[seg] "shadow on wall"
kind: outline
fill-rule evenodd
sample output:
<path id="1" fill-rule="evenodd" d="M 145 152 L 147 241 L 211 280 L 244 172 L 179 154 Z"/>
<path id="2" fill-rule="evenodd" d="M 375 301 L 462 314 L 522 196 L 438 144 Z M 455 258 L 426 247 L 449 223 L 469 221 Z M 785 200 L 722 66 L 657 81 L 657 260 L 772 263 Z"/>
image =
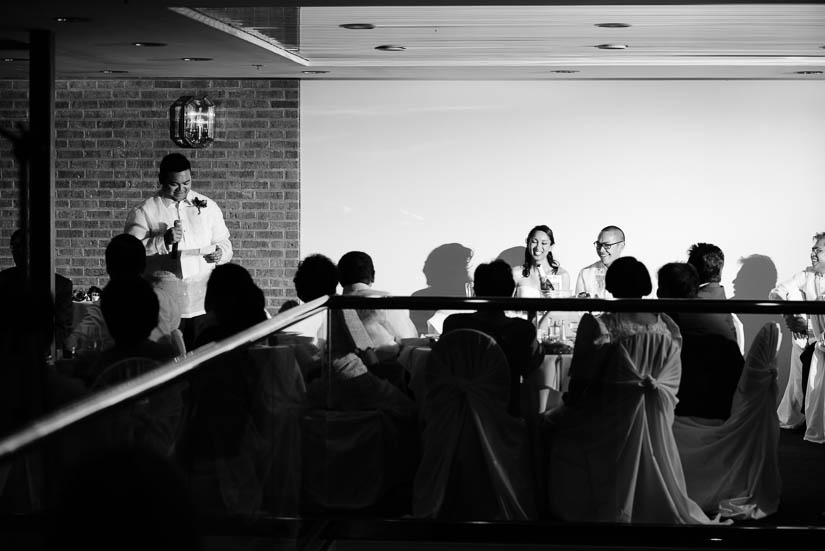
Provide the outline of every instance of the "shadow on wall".
<path id="1" fill-rule="evenodd" d="M 448 243 L 439 246 L 432 250 L 427 257 L 422 269 L 426 279 L 427 287 L 413 292 L 412 296 L 438 297 L 443 296 L 466 296 L 467 284 L 472 281 L 468 271 L 469 263 L 473 255 L 473 250 L 459 243 Z M 419 333 L 428 333 L 427 320 L 436 312 L 433 310 L 412 310 L 409 314 Z"/>
<path id="2" fill-rule="evenodd" d="M 770 292 L 777 284 L 777 272 L 775 264 L 769 256 L 758 254 L 754 254 L 739 259 L 740 268 L 733 282 L 733 300 L 756 300 L 767 299 Z M 744 314 L 739 316 L 744 326 L 745 348 L 746 354 L 754 338 L 764 323 L 771 322 L 779 322 L 782 335 L 782 340 L 777 362 L 778 378 L 778 390 L 777 400 L 781 399 L 788 379 L 791 348 L 791 336 L 781 316 L 765 314 Z"/>
<path id="3" fill-rule="evenodd" d="M 513 267 L 523 265 L 526 246 L 516 246 L 504 250 L 495 258 L 498 260 L 502 260 Z"/>

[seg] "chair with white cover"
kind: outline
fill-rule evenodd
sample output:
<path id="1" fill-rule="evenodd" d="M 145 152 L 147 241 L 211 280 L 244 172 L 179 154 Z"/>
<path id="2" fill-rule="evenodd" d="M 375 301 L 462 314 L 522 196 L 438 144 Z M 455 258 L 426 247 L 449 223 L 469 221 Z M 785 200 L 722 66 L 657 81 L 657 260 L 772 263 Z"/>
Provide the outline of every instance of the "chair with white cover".
<path id="1" fill-rule="evenodd" d="M 117 407 L 102 417 L 99 422 L 101 427 L 105 432 L 105 442 L 110 445 L 140 446 L 150 448 L 165 456 L 171 456 L 177 445 L 182 430 L 184 415 L 182 392 L 185 386 L 182 382 L 173 384 Z M 116 362 L 106 368 L 95 380 L 91 386 L 92 390 L 100 390 L 116 384 L 128 381 L 158 367 L 160 362 L 144 357 L 129 357 Z"/>
<path id="2" fill-rule="evenodd" d="M 299 509 L 301 474 L 301 420 L 305 407 L 306 386 L 292 348 L 285 345 L 275 346 L 253 346 L 248 349 L 249 368 L 256 373 L 257 387 L 254 391 L 255 418 L 267 450 L 264 454 L 268 459 L 260 476 L 264 506 L 270 513 L 285 514 L 297 514 Z"/>
<path id="3" fill-rule="evenodd" d="M 776 362 L 782 334 L 777 323 L 770 322 L 762 327 L 751 345 L 734 397 L 730 417 L 725 421 L 692 417 L 676 417 L 673 428 L 683 467 L 689 495 L 706 511 L 720 513 L 724 517 L 740 519 L 759 519 L 776 512 L 779 504 L 781 485 L 778 463 L 779 424 L 775 408 L 777 390 L 776 381 Z"/>
<path id="4" fill-rule="evenodd" d="M 491 337 L 476 330 L 460 329 L 445 334 L 432 349 L 426 368 L 426 395 L 423 457 L 415 477 L 413 503 L 413 515 L 420 518 L 433 518 L 491 520 L 524 520 L 534 516 L 532 476 L 526 429 L 522 421 L 508 414 L 510 371 L 504 353 Z"/>
<path id="5" fill-rule="evenodd" d="M 594 368 L 598 375 L 581 399 L 554 412 L 549 467 L 549 504 L 551 514 L 564 520 L 581 521 L 684 524 L 704 524 L 712 522 L 688 496 L 678 452 L 671 428 L 681 372 L 680 343 L 673 335 L 660 332 L 640 332 L 602 343 L 604 354 Z M 592 318 L 591 323 L 603 324 L 598 318 Z M 579 332 L 587 327 L 585 322 Z"/>

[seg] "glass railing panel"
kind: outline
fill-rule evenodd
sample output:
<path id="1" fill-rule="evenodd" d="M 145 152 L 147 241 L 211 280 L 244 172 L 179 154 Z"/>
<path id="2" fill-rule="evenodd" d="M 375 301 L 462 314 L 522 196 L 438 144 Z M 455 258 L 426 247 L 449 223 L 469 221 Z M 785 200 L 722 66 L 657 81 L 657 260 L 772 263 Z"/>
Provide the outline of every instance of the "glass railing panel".
<path id="1" fill-rule="evenodd" d="M 516 476 L 510 471 L 510 484 L 535 488 L 531 496 L 513 500 L 514 511 L 522 501 L 534 509 L 525 518 L 553 522 L 564 521 L 567 517 L 554 511 L 552 491 L 548 492 L 548 449 L 552 449 L 554 416 L 550 414 L 583 393 L 582 389 L 571 389 L 571 368 L 578 362 L 580 372 L 584 364 L 597 361 L 582 343 L 576 357 L 576 339 L 582 328 L 582 320 L 586 318 L 585 328 L 591 341 L 598 339 L 593 326 L 611 319 L 627 318 L 629 309 L 627 302 L 565 299 L 545 300 L 525 300 L 501 299 L 493 306 L 480 299 L 445 299 L 440 306 L 396 299 L 371 302 L 332 300 L 331 317 L 350 331 L 332 332 L 332 365 L 339 365 L 332 378 L 334 400 L 327 404 L 327 415 L 344 415 L 355 409 L 359 415 L 378 414 L 384 417 L 389 439 L 404 433 L 398 415 L 411 401 L 417 427 L 418 461 L 415 467 L 402 474 L 405 491 L 420 494 L 426 472 L 428 421 L 433 414 L 427 404 L 428 386 L 435 384 L 428 370 L 434 348 L 444 339 L 444 334 L 434 329 L 440 326 L 443 331 L 449 315 L 461 312 L 502 312 L 511 319 L 519 319 L 533 327 L 534 346 L 539 350 L 539 359 L 529 357 L 530 351 L 519 353 L 530 363 L 530 369 L 511 369 L 511 379 L 518 377 L 519 390 L 510 397 L 517 396 L 528 459 L 526 463 L 530 475 Z M 735 405 L 734 399 L 746 367 L 746 359 L 760 330 L 768 323 L 777 323 L 775 366 L 770 368 L 776 383 L 765 384 L 761 392 L 759 414 L 768 419 L 763 429 L 753 428 L 766 446 L 773 444 L 772 460 L 779 461 L 778 472 L 792 484 L 777 499 L 782 506 L 761 504 L 751 507 L 762 511 L 738 512 L 728 503 L 727 514 L 732 515 L 737 525 L 754 526 L 801 525 L 822 524 L 822 520 L 800 505 L 811 500 L 810 492 L 799 484 L 794 461 L 776 459 L 788 456 L 789 451 L 803 446 L 802 434 L 791 431 L 780 432 L 776 423 L 776 407 L 781 399 L 788 380 L 790 352 L 793 339 L 786 327 L 784 316 L 793 310 L 816 309 L 808 304 L 696 301 L 648 301 L 636 302 L 634 308 L 659 321 L 661 332 L 669 331 L 679 347 L 679 361 L 685 355 L 686 366 L 681 367 L 669 391 L 673 399 L 673 407 L 662 417 L 672 422 L 677 417 L 708 419 L 707 427 L 727 422 Z M 453 455 L 451 469 L 446 476 L 452 484 L 440 500 L 452 496 L 452 504 L 466 504 L 456 518 L 483 520 L 501 520 L 501 510 L 494 507 L 485 513 L 483 507 L 469 517 L 466 503 L 482 502 L 493 491 L 481 484 L 488 472 L 476 472 L 479 477 L 471 476 L 472 464 Z M 426 311 L 428 332 L 410 339 L 396 339 L 395 343 L 376 342 L 379 332 L 370 326 L 379 310 L 406 309 Z M 685 504 L 704 500 L 695 515 L 681 513 L 666 520 L 647 520 L 674 524 L 711 521 L 718 509 L 702 495 L 692 500 L 685 489 Z M 483 446 L 490 445 L 489 434 L 480 440 L 471 434 L 461 445 L 473 450 L 469 455 L 477 458 L 483 455 Z M 373 493 L 372 501 L 347 503 L 352 509 L 368 511 L 381 501 L 377 496 L 390 494 L 386 488 Z M 439 438 L 438 451 L 443 454 L 452 453 L 444 443 L 459 436 L 455 434 L 435 433 L 430 429 L 430 438 Z M 630 517 L 590 518 L 585 515 L 579 521 L 638 522 Z M 414 516 L 428 516 L 425 509 L 416 509 L 415 498 L 401 511 Z M 720 364 L 716 372 L 701 374 L 697 362 Z M 331 463 L 328 474 L 330 479 L 345 477 L 347 473 Z M 805 460 L 816 470 L 816 449 L 812 447 Z M 331 437 L 330 450 L 341 450 L 340 442 Z M 742 446 L 755 445 L 756 436 L 743 440 Z M 598 440 L 598 428 L 588 428 L 594 442 Z M 356 322 L 344 315 L 345 309 L 356 315 Z M 397 460 L 397 456 L 384 456 L 385 464 Z M 657 385 L 642 378 L 638 386 Z M 477 483 L 471 485 L 461 478 L 462 473 Z M 359 333 L 364 331 L 369 338 L 359 343 Z M 660 311 L 671 312 L 667 318 L 657 315 Z M 672 439 L 668 444 L 672 452 L 677 449 Z M 674 481 L 685 475 L 681 473 L 673 472 Z M 695 466 L 695 456 L 684 461 Z M 512 348 L 503 335 L 504 348 Z M 683 395 L 679 395 L 680 382 L 684 382 Z M 718 413 L 721 393 L 723 414 Z M 443 430 L 444 421 L 433 421 Z M 454 396 L 458 396 L 467 389 L 459 388 Z M 469 327 L 484 328 L 475 321 Z M 456 499 L 456 483 L 462 488 Z M 706 463 L 711 464 L 719 459 L 707 458 Z M 561 481 L 572 479 L 572 475 L 560 477 Z M 621 395 L 625 390 L 614 390 L 612 394 Z M 455 318 L 446 324 L 455 328 Z M 373 402 L 368 404 L 367 387 Z M 509 430 L 510 437 L 521 429 Z M 716 330 L 726 333 L 712 337 Z M 388 516 L 390 509 L 384 509 L 383 514 Z M 611 310 L 625 311 L 616 315 Z M 505 517 L 515 521 L 518 516 Z"/>
<path id="2" fill-rule="evenodd" d="M 102 489 L 123 487 L 150 500 L 165 495 L 203 523 L 292 518 L 430 519 L 436 522 L 474 520 L 565 524 L 571 520 L 639 523 L 633 518 L 585 516 L 593 509 L 566 498 L 573 490 L 560 490 L 583 476 L 602 476 L 601 496 L 613 496 L 614 469 L 599 468 L 595 448 L 605 432 L 600 424 L 623 416 L 594 414 L 616 406 L 614 398 L 658 393 L 667 396 L 664 419 L 671 419 L 669 447 L 672 453 L 679 406 L 689 402 L 678 394 L 687 367 L 682 359 L 678 381 L 608 379 L 605 366 L 587 370 L 586 364 L 606 360 L 583 345 L 615 320 L 639 311 L 654 317 L 662 334 L 675 332 L 655 312 L 670 312 L 678 324 L 694 316 L 727 316 L 732 310 L 738 319 L 733 347 L 745 372 L 747 354 L 765 322 L 780 322 L 775 344 L 792 344 L 782 316 L 792 313 L 823 314 L 821 305 L 698 301 L 606 301 L 563 299 L 390 299 L 351 301 L 336 297 L 323 307 L 278 324 L 278 317 L 236 336 L 201 347 L 145 376 L 155 366 L 132 360 L 90 376 L 78 366 L 59 365 L 63 380 L 50 382 L 64 398 L 62 422 L 36 425 L 31 441 L 0 441 L 0 504 L 4 513 L 47 515 L 70 508 L 79 514 Z M 764 459 L 767 473 L 774 458 L 781 480 L 778 507 L 758 503 L 769 514 L 763 519 L 734 518 L 733 527 L 822 526 L 819 488 L 825 481 L 819 447 L 804 440 L 805 430 L 779 430 L 775 411 L 789 380 L 791 348 L 778 348 L 775 390 L 769 365 L 760 399 L 763 428 L 754 428 L 740 446 L 765 445 L 750 456 Z M 497 338 L 493 346 L 482 338 L 456 360 L 447 344 L 455 324 L 485 329 L 451 314 L 479 312 L 501 324 L 513 319 L 531 332 L 528 340 Z M 579 430 L 589 449 L 557 458 L 564 411 L 599 393 L 591 425 Z M 384 342 L 371 323 L 383 320 L 381 311 L 429 310 L 428 332 Z M 679 457 L 685 484 L 685 516 L 653 520 L 668 526 L 714 517 L 713 507 L 686 505 L 703 499 L 689 486 L 696 459 Z M 521 348 L 522 367 L 511 367 L 512 347 Z M 134 485 L 144 476 L 167 481 L 163 489 L 149 483 Z M 700 464 L 716 465 L 728 456 L 700 456 Z M 576 506 L 584 507 L 584 518 L 568 517 Z M 686 350 L 691 340 L 685 330 L 678 341 Z M 139 471 L 147 461 L 154 474 Z M 90 491 L 77 493 L 83 479 Z M 705 423 L 710 430 L 727 421 Z"/>

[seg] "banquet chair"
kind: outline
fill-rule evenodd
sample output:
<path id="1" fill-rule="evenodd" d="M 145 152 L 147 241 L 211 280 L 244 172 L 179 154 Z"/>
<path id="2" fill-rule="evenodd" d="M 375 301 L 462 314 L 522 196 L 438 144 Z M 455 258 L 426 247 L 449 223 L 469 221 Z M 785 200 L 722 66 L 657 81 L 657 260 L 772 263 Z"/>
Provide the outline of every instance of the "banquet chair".
<path id="1" fill-rule="evenodd" d="M 679 340 L 660 332 L 641 332 L 604 343 L 600 364 L 591 368 L 599 376 L 575 403 L 561 407 L 550 415 L 553 428 L 550 440 L 548 477 L 550 513 L 555 517 L 569 521 L 682 524 L 706 524 L 712 522 L 688 496 L 680 459 L 672 431 L 675 404 L 681 371 Z"/>
<path id="2" fill-rule="evenodd" d="M 301 420 L 302 454 L 302 510 L 310 512 L 316 511 L 373 510 L 386 514 L 393 512 L 401 514 L 408 512 L 411 482 L 418 456 L 414 421 L 399 419 L 388 412 L 379 410 L 343 411 L 313 409 L 305 412 Z"/>
<path id="3" fill-rule="evenodd" d="M 98 428 L 103 431 L 104 444 L 112 446 L 147 447 L 167 457 L 171 456 L 174 452 L 183 428 L 184 411 L 183 394 L 185 383 L 174 383 L 168 387 L 131 401 L 114 409 L 98 421 Z M 100 390 L 119 383 L 125 382 L 154 369 L 160 365 L 156 360 L 140 357 L 129 357 L 116 362 L 104 369 L 92 383 L 91 390 Z"/>
<path id="4" fill-rule="evenodd" d="M 695 417 L 676 416 L 673 429 L 684 471 L 689 496 L 705 511 L 718 512 L 724 517 L 740 519 L 759 519 L 776 512 L 779 503 L 781 484 L 777 455 L 779 436 L 779 424 L 775 408 L 777 390 L 776 381 L 776 362 L 781 339 L 780 327 L 771 321 L 762 327 L 751 345 L 733 400 L 730 417 L 725 421 Z"/>
<path id="5" fill-rule="evenodd" d="M 249 367 L 257 373 L 256 379 L 258 383 L 253 400 L 255 413 L 262 437 L 268 450 L 264 453 L 269 459 L 262 474 L 264 508 L 273 514 L 296 514 L 299 508 L 301 475 L 301 420 L 305 407 L 306 386 L 292 348 L 285 345 L 275 346 L 253 346 L 248 349 Z"/>
<path id="6" fill-rule="evenodd" d="M 422 459 L 415 476 L 413 500 L 413 513 L 415 517 L 471 520 L 525 520 L 533 517 L 535 511 L 527 433 L 523 421 L 508 415 L 510 372 L 504 353 L 491 337 L 481 332 L 469 329 L 458 329 L 443 335 L 433 348 L 426 366 L 426 400 L 424 408 L 425 424 L 423 442 Z"/>

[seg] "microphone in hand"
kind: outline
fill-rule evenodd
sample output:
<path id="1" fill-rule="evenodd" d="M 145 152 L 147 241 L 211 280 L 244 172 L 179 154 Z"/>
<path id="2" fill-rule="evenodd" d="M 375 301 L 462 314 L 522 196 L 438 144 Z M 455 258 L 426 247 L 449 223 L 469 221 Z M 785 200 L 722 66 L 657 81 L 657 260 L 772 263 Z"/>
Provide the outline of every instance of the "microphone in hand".
<path id="1" fill-rule="evenodd" d="M 177 259 L 179 255 L 179 250 L 178 252 L 179 245 L 179 241 L 175 241 L 172 246 L 170 257 L 173 259 Z M 174 220 L 174 228 L 180 228 L 181 224 L 181 220 Z"/>

